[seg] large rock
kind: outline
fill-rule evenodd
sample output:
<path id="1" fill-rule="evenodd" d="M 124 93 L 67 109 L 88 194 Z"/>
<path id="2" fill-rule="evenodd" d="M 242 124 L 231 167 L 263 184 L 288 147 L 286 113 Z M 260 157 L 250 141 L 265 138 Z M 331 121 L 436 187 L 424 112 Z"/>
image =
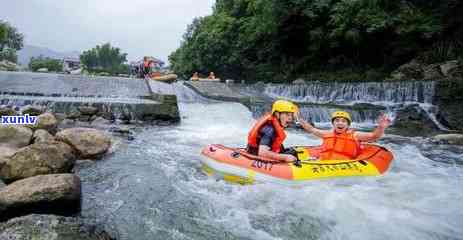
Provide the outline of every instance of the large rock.
<path id="1" fill-rule="evenodd" d="M 410 105 L 403 109 L 397 111 L 397 115 L 392 126 L 389 132 L 396 133 L 400 135 L 407 136 L 427 136 L 439 132 L 438 126 L 432 121 L 427 113 L 417 105 Z"/>
<path id="2" fill-rule="evenodd" d="M 0 116 L 12 116 L 17 115 L 17 112 L 13 109 L 11 107 L 5 106 L 0 106 Z"/>
<path id="3" fill-rule="evenodd" d="M 48 175 L 41 175 L 17 181 L 10 184 L 0 190 L 0 221 L 4 221 L 8 219 L 33 213 L 39 213 L 65 215 L 73 214 L 80 211 L 81 189 L 80 178 L 73 174 L 50 174 Z"/>
<path id="4" fill-rule="evenodd" d="M 439 143 L 449 144 L 454 145 L 463 145 L 463 134 L 440 134 L 433 137 L 433 140 Z"/>
<path id="5" fill-rule="evenodd" d="M 34 127 L 33 125 L 33 129 L 42 129 L 46 130 L 50 132 L 54 132 L 56 129 L 58 122 L 57 120 L 52 113 L 46 112 L 48 113 L 44 113 L 38 116 L 37 123 Z"/>
<path id="6" fill-rule="evenodd" d="M 443 78 L 443 73 L 442 75 L 441 69 L 439 64 L 430 64 L 432 65 L 425 66 L 423 69 L 423 78 L 426 80 L 437 80 Z"/>
<path id="7" fill-rule="evenodd" d="M 46 143 L 35 143 L 29 146 L 20 149 L 12 156 L 6 160 L 0 170 L 0 177 L 6 182 L 11 182 L 16 180 L 30 177 L 43 174 L 66 173 L 72 169 L 75 161 L 75 156 L 71 147 L 63 142 L 48 142 Z"/>
<path id="8" fill-rule="evenodd" d="M 463 118 L 463 113 L 462 109 L 463 103 L 463 78 L 449 78 L 442 81 L 437 81 L 435 88 L 435 93 L 433 99 L 433 103 L 438 107 L 439 111 L 437 117 L 439 121 L 449 129 L 458 131 L 463 132 L 463 124 L 461 123 Z"/>
<path id="9" fill-rule="evenodd" d="M 1 169 L 2 159 L 4 160 L 2 161 L 6 161 L 6 159 L 14 155 L 15 152 L 16 154 L 17 148 L 8 147 L 4 146 L 0 146 L 0 167 Z"/>
<path id="10" fill-rule="evenodd" d="M 99 158 L 111 147 L 111 142 L 110 138 L 98 130 L 89 128 L 69 128 L 71 129 L 66 129 L 57 133 L 55 137 L 59 140 L 64 142 L 72 146 L 77 152 L 80 158 L 89 158 L 94 159 Z"/>
<path id="11" fill-rule="evenodd" d="M 91 124 L 91 125 L 103 127 L 108 125 L 111 124 L 111 121 L 106 119 L 102 117 L 98 117 L 92 121 Z"/>
<path id="12" fill-rule="evenodd" d="M 422 79 L 423 77 L 423 73 L 422 64 L 417 60 L 415 59 L 410 62 L 402 65 L 399 68 L 390 74 L 394 80 L 411 80 Z"/>
<path id="13" fill-rule="evenodd" d="M 55 137 L 45 130 L 43 129 L 39 129 L 35 131 L 33 135 L 33 142 L 35 143 L 46 142 L 50 142 L 55 141 Z"/>
<path id="14" fill-rule="evenodd" d="M 0 159 L 5 159 L 10 157 L 14 155 L 18 149 L 16 148 L 7 147 L 3 146 L 0 146 Z"/>
<path id="15" fill-rule="evenodd" d="M 23 108 L 21 112 L 22 112 L 23 115 L 26 114 L 33 116 L 37 116 L 43 113 L 44 113 L 44 108 L 40 106 L 36 106 L 28 105 Z"/>
<path id="16" fill-rule="evenodd" d="M 95 225 L 91 225 L 79 218 L 67 217 L 52 215 L 45 215 L 31 214 L 31 215 L 15 218 L 4 223 L 0 223 L 0 239 L 5 240 L 109 240 L 113 239 L 104 231 L 102 226 Z"/>
<path id="17" fill-rule="evenodd" d="M 79 111 L 75 110 L 72 111 L 66 115 L 66 118 L 69 119 L 75 120 L 79 118 L 81 115 L 81 113 Z"/>
<path id="18" fill-rule="evenodd" d="M 17 125 L 0 125 L 0 146 L 5 146 L 18 148 L 26 146 L 31 142 L 32 134 L 33 136 L 33 131 L 30 129 L 26 127 Z"/>
<path id="19" fill-rule="evenodd" d="M 81 106 L 79 107 L 78 108 L 79 112 L 83 115 L 94 115 L 98 113 L 98 109 L 96 107 L 88 106 Z"/>
<path id="20" fill-rule="evenodd" d="M 442 72 L 444 76 L 449 77 L 463 77 L 463 63 L 457 60 L 452 60 L 454 61 L 448 61 L 441 65 L 440 66 Z"/>

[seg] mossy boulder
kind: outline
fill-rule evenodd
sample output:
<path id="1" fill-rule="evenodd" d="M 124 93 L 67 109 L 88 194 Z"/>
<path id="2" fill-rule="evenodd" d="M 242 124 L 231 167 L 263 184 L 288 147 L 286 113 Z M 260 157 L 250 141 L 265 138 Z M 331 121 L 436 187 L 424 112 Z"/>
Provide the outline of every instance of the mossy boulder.
<path id="1" fill-rule="evenodd" d="M 36 143 L 20 149 L 13 155 L 5 160 L 0 169 L 0 177 L 6 182 L 10 182 L 25 178 L 43 174 L 66 173 L 70 172 L 75 162 L 75 156 L 72 148 L 68 145 L 62 142 L 49 142 L 43 143 Z"/>
<path id="2" fill-rule="evenodd" d="M 394 133 L 405 136 L 428 136 L 440 132 L 438 127 L 432 120 L 425 111 L 416 104 L 408 106 L 398 111 L 394 122 L 390 129 L 388 129 L 388 133 Z"/>
<path id="3" fill-rule="evenodd" d="M 114 239 L 105 232 L 102 227 L 95 224 L 89 224 L 85 221 L 79 218 L 50 215 L 31 214 L 26 216 L 14 218 L 4 223 L 0 223 L 0 239 L 23 240 L 110 240 Z"/>
<path id="4" fill-rule="evenodd" d="M 111 145 L 111 139 L 107 136 L 101 131 L 95 129 L 89 128 L 70 128 L 61 131 L 56 134 L 56 139 L 60 141 L 64 142 L 70 145 L 76 151 L 77 155 L 81 158 L 97 159 L 107 152 Z"/>
<path id="5" fill-rule="evenodd" d="M 51 214 L 68 215 L 80 212 L 81 188 L 80 178 L 73 174 L 50 174 L 48 175 L 41 175 L 17 181 L 10 184 L 0 190 L 0 221 L 4 221 L 8 219 L 33 213 L 44 213 Z"/>
<path id="6" fill-rule="evenodd" d="M 26 146 L 30 144 L 33 133 L 33 131 L 27 127 L 18 125 L 0 125 L 0 145 L 5 146 L 18 148 Z"/>

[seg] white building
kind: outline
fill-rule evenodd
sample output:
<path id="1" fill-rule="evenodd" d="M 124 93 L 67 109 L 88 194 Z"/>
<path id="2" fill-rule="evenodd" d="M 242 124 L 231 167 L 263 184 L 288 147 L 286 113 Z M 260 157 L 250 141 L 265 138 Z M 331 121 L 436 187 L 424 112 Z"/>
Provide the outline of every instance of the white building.
<path id="1" fill-rule="evenodd" d="M 64 58 L 63 61 L 63 71 L 66 73 L 71 73 L 73 71 L 77 70 L 81 68 L 80 63 L 80 59 L 76 58 Z"/>

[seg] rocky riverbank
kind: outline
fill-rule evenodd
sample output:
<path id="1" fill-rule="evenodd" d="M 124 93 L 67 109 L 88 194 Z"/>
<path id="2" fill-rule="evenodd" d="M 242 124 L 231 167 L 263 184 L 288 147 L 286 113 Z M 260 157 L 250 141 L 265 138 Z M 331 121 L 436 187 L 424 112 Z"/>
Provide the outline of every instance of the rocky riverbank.
<path id="1" fill-rule="evenodd" d="M 0 239 L 61 239 L 73 236 L 68 239 L 111 239 L 107 234 L 83 222 L 78 217 L 81 207 L 81 182 L 79 177 L 72 172 L 77 160 L 84 159 L 97 160 L 103 158 L 112 145 L 112 139 L 102 131 L 91 128 L 77 127 L 63 128 L 62 122 L 49 112 L 42 113 L 26 108 L 23 114 L 38 114 L 38 123 L 34 125 L 0 125 Z M 17 114 L 13 109 L 5 111 L 11 115 Z"/>
<path id="2" fill-rule="evenodd" d="M 401 66 L 391 74 L 391 80 L 400 81 L 409 80 L 436 81 L 435 91 L 433 99 L 433 104 L 438 107 L 437 119 L 446 127 L 459 132 L 463 132 L 463 126 L 460 122 L 463 117 L 463 111 L 460 110 L 463 103 L 463 61 L 459 60 L 445 61 L 447 62 L 429 64 L 417 58 Z"/>

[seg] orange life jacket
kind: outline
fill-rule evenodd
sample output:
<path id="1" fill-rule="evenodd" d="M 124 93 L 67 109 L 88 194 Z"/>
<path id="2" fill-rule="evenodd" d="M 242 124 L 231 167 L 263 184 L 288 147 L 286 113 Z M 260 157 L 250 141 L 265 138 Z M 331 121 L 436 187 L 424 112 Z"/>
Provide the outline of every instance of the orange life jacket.
<path id="1" fill-rule="evenodd" d="M 353 159 L 359 155 L 360 149 L 360 143 L 354 137 L 354 130 L 349 130 L 344 133 L 338 134 L 334 131 L 330 133 L 323 136 L 322 150 L 320 154 L 320 159 L 325 160 L 334 160 L 349 159 Z"/>
<path id="2" fill-rule="evenodd" d="M 253 154 L 257 154 L 260 141 L 260 131 L 265 125 L 270 123 L 273 127 L 275 131 L 275 136 L 274 140 L 272 144 L 271 151 L 278 153 L 282 152 L 282 144 L 286 138 L 286 134 L 283 127 L 280 124 L 279 120 L 272 115 L 271 114 L 267 114 L 258 121 L 251 130 L 248 136 L 248 151 Z"/>

